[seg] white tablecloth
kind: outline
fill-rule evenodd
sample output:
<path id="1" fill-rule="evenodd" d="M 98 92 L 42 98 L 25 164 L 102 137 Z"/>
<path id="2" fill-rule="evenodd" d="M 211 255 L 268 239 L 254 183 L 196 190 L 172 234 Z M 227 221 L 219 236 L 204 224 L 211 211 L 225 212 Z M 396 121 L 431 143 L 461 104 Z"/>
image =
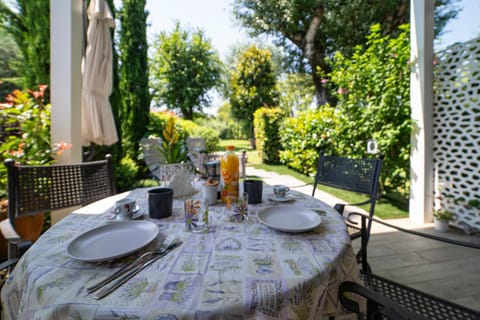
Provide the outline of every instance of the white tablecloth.
<path id="1" fill-rule="evenodd" d="M 140 189 L 106 199 L 78 210 L 50 228 L 22 257 L 1 292 L 4 317 L 8 319 L 186 319 L 230 319 L 234 318 L 267 319 L 319 319 L 325 316 L 340 314 L 341 309 L 337 296 L 338 285 L 344 280 L 359 281 L 359 271 L 344 222 L 336 212 L 321 201 L 297 192 L 290 192 L 296 200 L 281 204 L 321 210 L 322 222 L 316 229 L 302 233 L 287 233 L 276 231 L 258 222 L 256 215 L 261 209 L 279 204 L 268 200 L 271 195 L 271 187 L 265 186 L 262 204 L 249 206 L 251 217 L 247 222 L 233 223 L 226 220 L 223 205 L 210 206 L 211 231 L 202 235 L 185 231 L 183 212 L 183 200 L 175 200 L 173 217 L 154 221 L 160 230 L 157 240 L 137 253 L 117 260 L 95 263 L 78 261 L 69 257 L 66 251 L 67 244 L 83 232 L 107 223 L 113 223 L 106 219 L 115 200 L 127 195 L 134 196 L 148 220 L 146 189 Z M 95 283 L 143 252 L 156 246 L 167 234 L 175 233 L 183 242 L 182 246 L 144 270 L 110 295 L 98 301 L 86 292 L 85 288 Z"/>

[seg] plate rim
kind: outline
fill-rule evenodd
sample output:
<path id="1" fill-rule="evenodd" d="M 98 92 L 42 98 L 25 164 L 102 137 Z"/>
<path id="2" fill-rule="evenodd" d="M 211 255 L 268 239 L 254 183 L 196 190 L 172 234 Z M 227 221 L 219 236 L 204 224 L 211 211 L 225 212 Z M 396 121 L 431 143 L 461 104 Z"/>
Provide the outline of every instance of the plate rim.
<path id="1" fill-rule="evenodd" d="M 78 235 L 73 239 L 69 242 L 65 250 L 68 256 L 76 260 L 87 262 L 96 262 L 112 260 L 122 257 L 126 256 L 146 246 L 152 242 L 159 234 L 159 230 L 158 226 L 154 223 L 150 221 L 142 220 L 138 221 L 133 221 L 118 221 L 111 223 L 104 224 L 100 226 L 87 230 Z M 145 239 L 145 240 L 142 244 L 120 253 L 115 254 L 101 257 L 83 257 L 76 255 L 71 252 L 71 246 L 82 237 L 88 236 L 89 233 L 96 233 L 100 229 L 117 229 L 124 226 L 122 225 L 147 225 L 152 227 L 156 227 L 150 237 Z"/>
<path id="2" fill-rule="evenodd" d="M 265 208 L 261 210 L 258 214 L 258 220 L 263 224 L 271 228 L 279 231 L 292 233 L 305 232 L 313 229 L 317 227 L 321 224 L 322 220 L 322 219 L 317 213 L 310 209 L 298 206 L 293 206 L 282 205 L 278 206 L 274 206 Z M 313 215 L 317 220 L 318 218 L 318 222 L 311 225 L 311 226 L 299 228 L 291 229 L 293 228 L 285 228 L 276 226 L 269 223 L 265 221 L 261 218 L 261 214 L 266 211 L 269 210 L 275 209 L 276 208 L 285 208 L 292 209 L 293 213 L 299 212 L 294 208 L 301 209 Z"/>

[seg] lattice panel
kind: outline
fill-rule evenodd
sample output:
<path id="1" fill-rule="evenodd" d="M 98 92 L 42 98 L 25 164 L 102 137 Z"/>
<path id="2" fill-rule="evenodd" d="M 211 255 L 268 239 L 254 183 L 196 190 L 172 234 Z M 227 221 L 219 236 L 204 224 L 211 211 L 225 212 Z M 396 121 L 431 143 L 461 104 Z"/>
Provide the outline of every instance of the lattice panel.
<path id="1" fill-rule="evenodd" d="M 436 195 L 440 194 L 441 198 L 436 204 L 436 208 L 440 207 L 457 215 L 454 224 L 469 233 L 480 231 L 480 210 L 468 204 L 480 200 L 480 73 L 480 37 L 464 43 L 455 44 L 436 54 L 435 76 L 434 119 L 434 158 L 436 170 L 435 177 Z"/>

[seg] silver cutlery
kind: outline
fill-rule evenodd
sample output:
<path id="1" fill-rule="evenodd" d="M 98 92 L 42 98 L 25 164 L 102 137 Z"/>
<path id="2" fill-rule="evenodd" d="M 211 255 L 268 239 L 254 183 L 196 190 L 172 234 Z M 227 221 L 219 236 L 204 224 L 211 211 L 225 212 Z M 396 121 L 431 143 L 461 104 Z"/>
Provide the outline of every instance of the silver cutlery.
<path id="1" fill-rule="evenodd" d="M 103 298 L 115 290 L 134 276 L 143 270 L 150 265 L 166 255 L 172 250 L 178 246 L 183 242 L 179 241 L 171 244 L 167 249 L 167 250 L 160 254 L 155 256 L 144 263 L 134 268 L 127 273 L 124 274 L 113 283 L 109 286 L 103 287 L 100 291 L 93 295 L 94 299 L 98 300 Z"/>
<path id="2" fill-rule="evenodd" d="M 143 260 L 157 254 L 161 254 L 168 250 L 169 247 L 174 243 L 176 238 L 175 235 L 168 235 L 163 241 L 159 248 L 146 252 L 137 258 L 132 262 L 124 266 L 115 272 L 111 275 L 99 282 L 87 288 L 86 290 L 89 294 L 96 291 L 105 285 L 116 279 L 134 268 Z"/>

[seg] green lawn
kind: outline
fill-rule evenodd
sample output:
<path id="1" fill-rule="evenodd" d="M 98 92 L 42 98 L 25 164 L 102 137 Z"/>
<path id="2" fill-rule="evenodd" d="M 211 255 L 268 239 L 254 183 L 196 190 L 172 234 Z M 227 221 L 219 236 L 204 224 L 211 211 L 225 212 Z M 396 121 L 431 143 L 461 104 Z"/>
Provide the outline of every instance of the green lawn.
<path id="1" fill-rule="evenodd" d="M 234 145 L 238 151 L 246 149 L 248 158 L 247 165 L 252 166 L 257 169 L 262 169 L 275 172 L 279 174 L 290 175 L 303 182 L 309 184 L 313 184 L 313 178 L 300 173 L 283 165 L 270 165 L 262 164 L 260 158 L 255 150 L 251 150 L 249 141 L 245 140 L 221 140 L 217 151 L 224 151 L 226 145 Z M 397 195 L 389 195 L 387 194 L 379 199 L 376 204 L 375 215 L 384 219 L 391 219 L 408 217 L 408 202 Z M 365 196 L 351 192 L 323 186 L 318 186 L 317 188 L 343 200 L 348 203 L 356 203 L 361 202 L 367 199 Z M 360 206 L 365 209 L 368 209 L 368 206 Z"/>
<path id="2" fill-rule="evenodd" d="M 246 149 L 247 151 L 252 150 L 250 144 L 251 143 L 247 140 L 239 140 L 228 139 L 224 140 L 220 140 L 216 150 L 219 151 L 225 151 L 225 147 L 229 145 L 233 145 L 237 151 Z"/>

